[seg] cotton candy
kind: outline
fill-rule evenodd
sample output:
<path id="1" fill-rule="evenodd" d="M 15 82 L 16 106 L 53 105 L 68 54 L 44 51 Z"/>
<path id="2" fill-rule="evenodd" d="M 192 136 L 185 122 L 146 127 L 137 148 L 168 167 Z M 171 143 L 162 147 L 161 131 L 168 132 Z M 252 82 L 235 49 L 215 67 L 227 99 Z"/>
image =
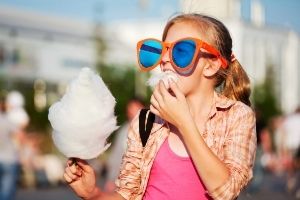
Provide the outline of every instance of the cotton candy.
<path id="1" fill-rule="evenodd" d="M 50 107 L 48 118 L 53 129 L 52 136 L 55 145 L 65 156 L 84 159 L 90 159 L 95 158 L 105 151 L 109 146 L 106 141 L 109 135 L 118 128 L 117 125 L 117 121 L 114 113 L 115 99 L 101 78 L 90 69 L 88 68 L 83 68 L 77 78 L 72 81 L 69 85 L 66 92 L 60 101 L 57 102 Z"/>
<path id="2" fill-rule="evenodd" d="M 158 84 L 161 79 L 168 90 L 170 88 L 169 81 L 174 80 L 172 81 L 176 82 L 178 81 L 178 77 L 177 74 L 171 71 L 164 71 L 166 72 L 153 73 L 149 79 L 148 78 L 147 84 L 153 88 Z"/>

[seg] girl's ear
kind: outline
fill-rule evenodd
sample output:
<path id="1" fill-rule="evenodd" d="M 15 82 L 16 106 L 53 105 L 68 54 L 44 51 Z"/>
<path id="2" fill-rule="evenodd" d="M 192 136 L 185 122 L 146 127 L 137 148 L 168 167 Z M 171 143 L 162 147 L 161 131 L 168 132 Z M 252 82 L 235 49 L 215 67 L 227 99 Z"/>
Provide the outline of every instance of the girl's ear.
<path id="1" fill-rule="evenodd" d="M 222 63 L 220 59 L 216 58 L 212 59 L 209 59 L 206 66 L 204 67 L 203 72 L 203 73 L 206 77 L 210 77 L 216 74 L 222 65 Z"/>

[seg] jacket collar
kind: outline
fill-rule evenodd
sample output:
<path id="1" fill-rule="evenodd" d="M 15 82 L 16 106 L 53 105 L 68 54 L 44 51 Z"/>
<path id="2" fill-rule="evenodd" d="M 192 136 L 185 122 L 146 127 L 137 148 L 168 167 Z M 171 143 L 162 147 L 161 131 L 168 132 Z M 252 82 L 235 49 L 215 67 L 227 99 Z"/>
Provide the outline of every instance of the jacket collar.
<path id="1" fill-rule="evenodd" d="M 236 100 L 233 100 L 228 98 L 223 95 L 216 92 L 214 92 L 214 103 L 215 105 L 212 110 L 209 116 L 210 116 L 211 119 L 214 116 L 218 110 L 225 110 L 229 108 L 234 104 L 235 104 Z"/>

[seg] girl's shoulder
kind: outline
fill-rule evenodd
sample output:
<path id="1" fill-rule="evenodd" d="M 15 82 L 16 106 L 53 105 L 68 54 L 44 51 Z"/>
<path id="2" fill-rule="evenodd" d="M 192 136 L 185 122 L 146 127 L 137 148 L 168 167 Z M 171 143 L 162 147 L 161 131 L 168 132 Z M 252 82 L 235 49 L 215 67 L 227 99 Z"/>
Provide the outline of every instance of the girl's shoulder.
<path id="1" fill-rule="evenodd" d="M 251 126 L 254 124 L 255 124 L 256 119 L 255 118 L 255 113 L 253 109 L 249 106 L 240 101 L 235 101 L 233 105 L 230 107 L 228 115 L 231 120 L 230 120 L 233 125 L 238 125 L 238 124 L 246 126 L 248 125 Z"/>
<path id="2" fill-rule="evenodd" d="M 248 115 L 253 115 L 255 114 L 253 108 L 252 108 L 249 106 L 240 101 L 235 101 L 235 102 L 231 108 L 231 112 L 232 111 L 237 114 L 243 115 L 247 114 Z"/>

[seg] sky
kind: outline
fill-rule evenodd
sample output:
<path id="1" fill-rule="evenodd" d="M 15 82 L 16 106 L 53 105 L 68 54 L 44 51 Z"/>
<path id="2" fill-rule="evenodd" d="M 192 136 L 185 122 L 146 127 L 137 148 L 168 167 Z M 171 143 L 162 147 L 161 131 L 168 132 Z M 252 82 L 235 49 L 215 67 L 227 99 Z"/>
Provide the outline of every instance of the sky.
<path id="1" fill-rule="evenodd" d="M 66 17 L 90 21 L 98 20 L 99 21 L 108 22 L 111 20 L 149 18 L 167 19 L 171 15 L 180 10 L 180 5 L 179 0 L 0 0 L 0 5 L 14 6 L 15 7 L 30 10 L 41 12 L 48 14 L 60 15 Z M 300 33 L 300 0 L 260 0 L 265 9 L 265 22 L 270 25 L 281 26 L 293 29 L 299 33 Z M 253 0 L 241 0 L 242 8 L 242 15 L 245 20 L 250 20 L 250 2 Z"/>
<path id="2" fill-rule="evenodd" d="M 80 18 L 86 20 L 93 20 L 98 19 L 105 21 L 122 19 L 127 18 L 144 18 L 163 17 L 172 14 L 174 11 L 179 10 L 179 0 L 0 0 L 0 5 L 6 5 L 18 7 L 23 8 L 30 10 L 35 10 L 50 14 L 61 15 L 68 17 L 75 18 Z M 142 5 L 146 5 L 148 9 L 143 9 Z"/>
<path id="3" fill-rule="evenodd" d="M 300 35 L 300 0 L 260 0 L 263 5 L 265 9 L 265 20 L 268 25 L 282 26 L 285 27 L 293 29 L 299 33 Z M 245 20 L 249 20 L 250 18 L 250 4 L 251 0 L 242 0 L 242 14 Z"/>

